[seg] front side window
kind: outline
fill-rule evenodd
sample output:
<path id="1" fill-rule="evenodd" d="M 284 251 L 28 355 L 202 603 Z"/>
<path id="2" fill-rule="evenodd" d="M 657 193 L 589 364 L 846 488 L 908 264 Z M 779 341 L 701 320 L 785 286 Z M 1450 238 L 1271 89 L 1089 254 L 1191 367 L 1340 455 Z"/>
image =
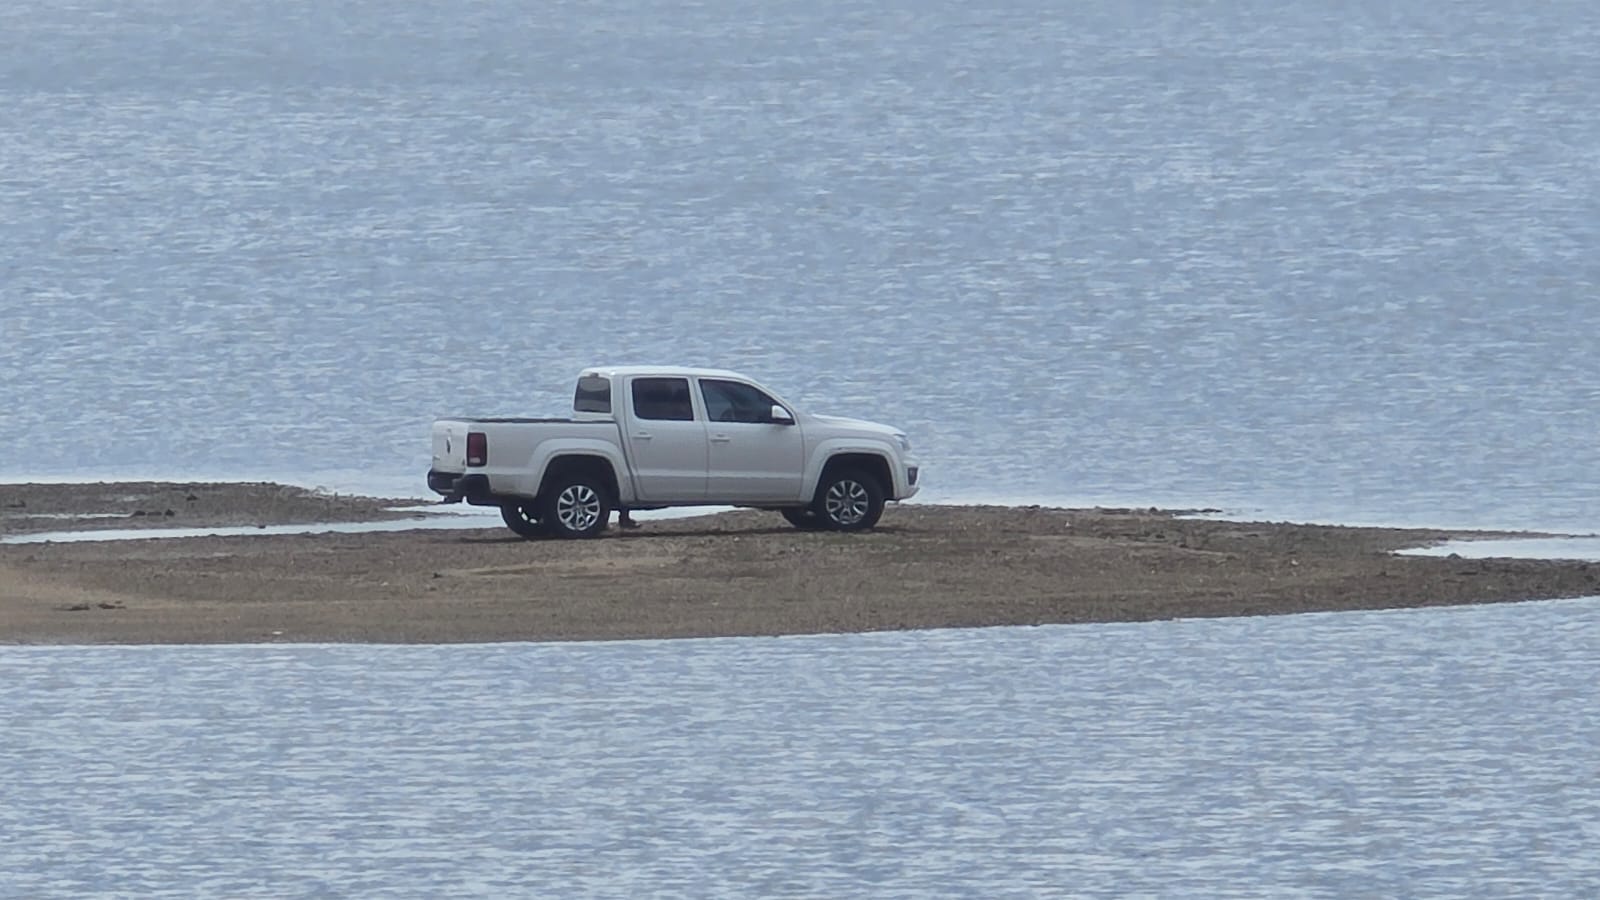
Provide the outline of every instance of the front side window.
<path id="1" fill-rule="evenodd" d="M 694 420 L 694 413 L 688 380 L 684 378 L 637 378 L 632 384 L 633 413 L 640 419 L 690 421 Z"/>
<path id="2" fill-rule="evenodd" d="M 770 423 L 772 419 L 772 407 L 777 403 L 774 399 L 755 387 L 738 382 L 702 378 L 700 383 L 709 421 L 740 423 Z"/>

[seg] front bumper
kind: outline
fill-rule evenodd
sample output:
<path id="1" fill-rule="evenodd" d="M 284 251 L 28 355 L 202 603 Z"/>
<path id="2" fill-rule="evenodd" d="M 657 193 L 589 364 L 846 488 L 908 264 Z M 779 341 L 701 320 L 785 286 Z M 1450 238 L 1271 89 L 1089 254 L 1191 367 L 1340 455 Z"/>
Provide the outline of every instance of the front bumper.
<path id="1" fill-rule="evenodd" d="M 901 500 L 908 499 L 918 493 L 920 489 L 919 481 L 920 471 L 920 466 L 913 464 L 905 466 L 903 470 L 905 479 L 906 489 L 897 499 Z"/>

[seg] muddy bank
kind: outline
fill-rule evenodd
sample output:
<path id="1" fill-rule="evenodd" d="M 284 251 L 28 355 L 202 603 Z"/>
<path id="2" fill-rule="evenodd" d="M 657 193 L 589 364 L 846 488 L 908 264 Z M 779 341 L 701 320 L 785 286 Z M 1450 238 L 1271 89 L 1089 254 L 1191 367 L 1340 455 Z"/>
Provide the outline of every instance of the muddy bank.
<path id="1" fill-rule="evenodd" d="M 889 508 L 875 532 L 856 535 L 799 532 L 772 513 L 743 511 L 701 518 L 660 521 L 582 542 L 524 541 L 501 529 L 196 538 L 0 546 L 0 642 L 155 643 L 309 641 L 433 642 L 599 639 L 846 632 L 895 629 L 1124 621 L 1515 601 L 1600 594 L 1600 563 L 1401 557 L 1392 552 L 1465 535 L 1460 532 L 1194 520 L 1155 510 L 1071 510 L 907 505 Z M 160 526 L 376 520 L 397 515 L 388 508 L 417 501 L 327 495 L 274 485 L 0 485 L 0 533 L 62 529 L 63 522 L 148 521 Z M 19 510 L 50 514 L 25 521 Z"/>
<path id="2" fill-rule="evenodd" d="M 0 538 L 15 534 L 62 531 L 230 526 L 284 525 L 323 522 L 361 522 L 417 517 L 414 513 L 395 512 L 392 508 L 416 505 L 421 501 L 333 493 L 266 482 L 232 483 L 109 482 L 49 484 L 0 484 Z"/>

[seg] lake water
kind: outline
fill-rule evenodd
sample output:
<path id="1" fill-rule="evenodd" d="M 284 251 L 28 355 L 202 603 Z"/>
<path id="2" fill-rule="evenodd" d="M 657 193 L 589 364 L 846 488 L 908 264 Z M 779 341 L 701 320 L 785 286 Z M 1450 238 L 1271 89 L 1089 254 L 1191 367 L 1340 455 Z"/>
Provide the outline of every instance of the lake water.
<path id="1" fill-rule="evenodd" d="M 0 13 L 0 476 L 246 476 L 424 494 L 428 422 L 439 414 L 561 411 L 579 367 L 602 361 L 718 364 L 745 370 L 812 408 L 891 421 L 911 431 L 927 461 L 927 499 L 1214 506 L 1277 517 L 1590 530 L 1600 529 L 1600 302 L 1600 8 L 1586 2 L 1391 4 L 782 0 L 763 4 L 490 0 L 469 6 L 349 0 L 268 4 L 20 0 Z"/>
<path id="2" fill-rule="evenodd" d="M 1515 606 L 830 637 L 454 647 L 275 646 L 164 648 L 12 648 L 0 653 L 0 708 L 7 710 L 0 854 L 4 896 L 453 896 L 876 897 L 1173 896 L 1589 897 L 1600 885 L 1600 623 L 1589 600 Z"/>
<path id="3" fill-rule="evenodd" d="M 388 494 L 422 494 L 429 420 L 441 414 L 559 412 L 578 368 L 597 362 L 703 363 L 743 369 L 810 407 L 903 425 L 927 463 L 926 499 L 1221 507 L 1242 516 L 1600 531 L 1600 105 L 1600 8 L 1591 3 L 966 2 L 867 0 L 423 4 L 361 0 L 271 3 L 17 0 L 0 11 L 0 478 L 269 478 Z M 1592 895 L 1600 891 L 1595 618 L 1582 602 L 1485 609 L 863 637 L 578 646 L 1 649 L 0 896 L 563 895 Z"/>

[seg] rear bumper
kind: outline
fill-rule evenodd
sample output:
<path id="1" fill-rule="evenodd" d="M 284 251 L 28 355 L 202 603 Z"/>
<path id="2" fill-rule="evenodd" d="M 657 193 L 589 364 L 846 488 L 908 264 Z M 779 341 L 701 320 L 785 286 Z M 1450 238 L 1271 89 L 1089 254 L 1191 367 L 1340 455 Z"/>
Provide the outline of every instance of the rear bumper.
<path id="1" fill-rule="evenodd" d="M 491 496 L 487 476 L 480 474 L 453 473 L 429 470 L 427 480 L 429 489 L 441 495 L 444 503 L 452 503 L 464 500 L 473 505 L 496 505 Z"/>

